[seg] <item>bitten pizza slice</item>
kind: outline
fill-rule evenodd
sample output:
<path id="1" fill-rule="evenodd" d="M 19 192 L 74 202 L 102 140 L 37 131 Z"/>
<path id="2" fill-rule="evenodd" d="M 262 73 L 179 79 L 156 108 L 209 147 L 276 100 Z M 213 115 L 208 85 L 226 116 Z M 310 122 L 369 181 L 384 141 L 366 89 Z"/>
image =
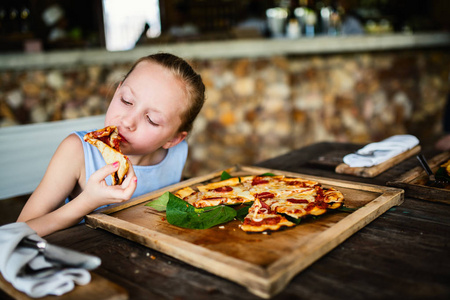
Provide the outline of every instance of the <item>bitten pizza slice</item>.
<path id="1" fill-rule="evenodd" d="M 120 165 L 118 170 L 111 175 L 112 179 L 112 184 L 115 185 L 121 184 L 129 168 L 127 157 L 122 154 L 120 150 L 120 144 L 121 138 L 119 134 L 116 126 L 109 126 L 102 129 L 88 133 L 84 136 L 84 140 L 98 148 L 102 155 L 107 165 L 118 161 Z"/>
<path id="2" fill-rule="evenodd" d="M 249 209 L 249 213 L 244 219 L 241 229 L 246 232 L 261 232 L 269 230 L 274 231 L 280 230 L 283 227 L 290 227 L 295 226 L 295 223 L 288 221 L 285 217 L 270 209 L 270 207 L 266 204 L 264 200 L 256 199 L 252 206 Z"/>

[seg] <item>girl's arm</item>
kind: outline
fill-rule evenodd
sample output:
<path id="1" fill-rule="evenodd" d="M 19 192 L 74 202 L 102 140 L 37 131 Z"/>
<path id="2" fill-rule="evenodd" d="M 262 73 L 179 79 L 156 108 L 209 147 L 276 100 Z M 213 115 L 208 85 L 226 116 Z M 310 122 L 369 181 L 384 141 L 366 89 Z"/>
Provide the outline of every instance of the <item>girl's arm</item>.
<path id="1" fill-rule="evenodd" d="M 132 166 L 122 185 L 118 186 L 108 186 L 104 179 L 118 169 L 118 165 L 113 164 L 105 166 L 94 173 L 85 186 L 84 163 L 84 155 L 80 139 L 75 135 L 70 135 L 61 144 L 56 151 L 50 162 L 46 172 L 41 182 L 27 202 L 18 218 L 17 222 L 25 222 L 41 236 L 75 225 L 87 214 L 102 205 L 120 202 L 130 199 L 136 187 L 136 180 Z M 63 206 L 65 199 L 73 192 L 78 183 L 83 191 L 75 198 L 67 204 Z"/>

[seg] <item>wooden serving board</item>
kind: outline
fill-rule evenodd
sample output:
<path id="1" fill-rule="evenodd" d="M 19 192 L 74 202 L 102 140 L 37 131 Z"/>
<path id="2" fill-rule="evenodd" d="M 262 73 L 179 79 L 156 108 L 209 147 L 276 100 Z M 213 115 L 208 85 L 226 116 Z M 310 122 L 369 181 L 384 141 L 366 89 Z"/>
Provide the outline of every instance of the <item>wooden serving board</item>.
<path id="1" fill-rule="evenodd" d="M 376 176 L 390 168 L 398 164 L 408 158 L 419 153 L 421 149 L 420 145 L 415 147 L 396 156 L 395 156 L 388 160 L 380 164 L 370 167 L 351 167 L 344 163 L 338 165 L 335 170 L 335 173 L 352 175 L 360 177 L 372 178 Z"/>
<path id="2" fill-rule="evenodd" d="M 92 277 L 91 281 L 89 284 L 81 286 L 77 285 L 73 290 L 60 296 L 47 296 L 39 298 L 41 300 L 49 300 L 53 299 L 64 300 L 77 300 L 81 299 L 86 300 L 125 300 L 129 299 L 127 291 L 122 287 L 94 273 L 91 273 Z M 0 288 L 13 298 L 19 300 L 26 300 L 37 299 L 28 296 L 28 295 L 15 289 L 13 285 L 5 280 L 0 273 Z"/>
<path id="3" fill-rule="evenodd" d="M 394 188 L 356 183 L 256 167 L 240 166 L 225 170 L 233 176 L 257 175 L 269 172 L 279 175 L 295 176 L 320 182 L 325 187 L 334 187 L 344 194 L 346 207 L 355 209 L 332 211 L 315 219 L 311 218 L 304 220 L 296 227 L 268 234 L 246 233 L 239 228 L 240 221 L 236 220 L 223 225 L 203 230 L 185 229 L 171 225 L 165 219 L 165 213 L 143 205 L 168 191 L 175 191 L 183 187 L 197 185 L 220 180 L 221 171 L 185 181 L 131 200 L 126 203 L 108 209 L 104 211 L 90 214 L 86 218 L 87 225 L 96 228 L 101 228 L 169 255 L 194 266 L 235 282 L 245 287 L 254 294 L 264 298 L 268 298 L 280 292 L 294 276 L 341 243 L 350 236 L 393 206 L 400 205 L 403 200 L 403 190 Z"/>
<path id="4" fill-rule="evenodd" d="M 450 183 L 441 187 L 435 187 L 427 186 L 428 177 L 424 169 L 420 166 L 412 169 L 404 174 L 396 180 L 387 182 L 387 185 L 397 187 L 404 189 L 406 195 L 416 198 L 429 201 L 447 203 L 445 204 L 450 204 Z M 439 154 L 428 160 L 431 169 L 435 173 L 441 164 L 449 160 L 450 158 L 450 151 Z"/>

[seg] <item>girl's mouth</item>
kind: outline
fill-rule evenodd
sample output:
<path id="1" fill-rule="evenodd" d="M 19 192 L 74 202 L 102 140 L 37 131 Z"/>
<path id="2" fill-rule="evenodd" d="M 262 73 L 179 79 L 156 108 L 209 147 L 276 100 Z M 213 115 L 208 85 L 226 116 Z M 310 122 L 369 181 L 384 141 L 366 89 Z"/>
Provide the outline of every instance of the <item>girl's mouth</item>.
<path id="1" fill-rule="evenodd" d="M 119 133 L 119 135 L 121 138 L 121 143 L 128 143 L 127 139 L 122 135 Z"/>

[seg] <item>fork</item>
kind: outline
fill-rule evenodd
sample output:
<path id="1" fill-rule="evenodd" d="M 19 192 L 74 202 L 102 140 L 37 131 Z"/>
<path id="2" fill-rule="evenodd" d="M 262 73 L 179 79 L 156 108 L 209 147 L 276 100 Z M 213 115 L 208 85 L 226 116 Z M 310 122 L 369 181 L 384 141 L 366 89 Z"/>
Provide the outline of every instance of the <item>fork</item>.
<path id="1" fill-rule="evenodd" d="M 420 155 L 417 155 L 417 158 L 428 175 L 428 182 L 427 184 L 434 187 L 442 187 L 449 182 L 445 180 L 437 180 L 435 176 L 427 162 L 425 158 L 422 154 L 418 154 Z"/>

